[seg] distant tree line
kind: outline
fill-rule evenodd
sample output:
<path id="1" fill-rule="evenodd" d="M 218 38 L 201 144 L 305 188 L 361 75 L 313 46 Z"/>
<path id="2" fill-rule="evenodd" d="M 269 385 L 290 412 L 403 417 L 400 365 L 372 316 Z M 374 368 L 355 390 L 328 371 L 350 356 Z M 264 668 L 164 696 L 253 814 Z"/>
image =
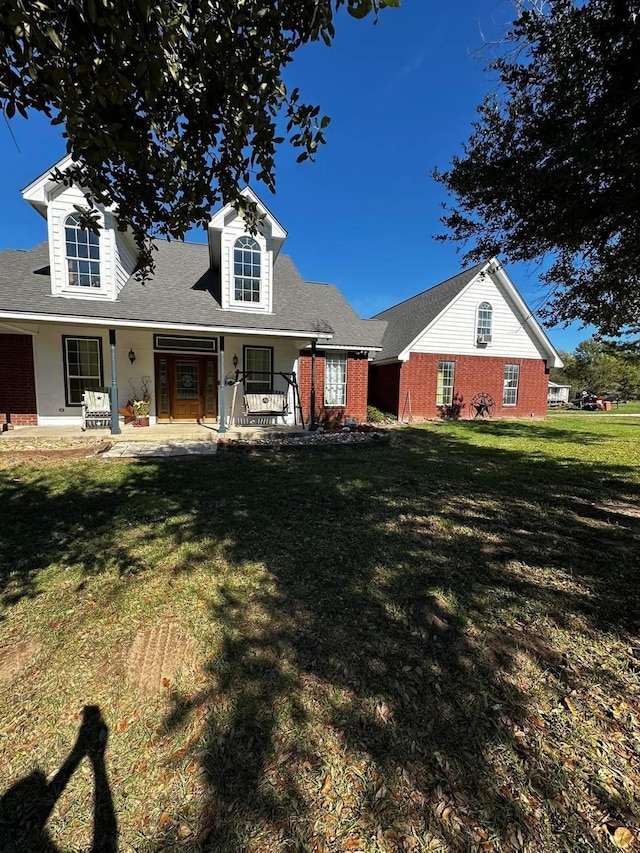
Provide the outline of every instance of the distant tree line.
<path id="1" fill-rule="evenodd" d="M 550 381 L 571 386 L 570 399 L 583 390 L 598 394 L 614 394 L 623 399 L 640 399 L 640 349 L 636 344 L 627 344 L 591 338 L 578 345 L 573 353 L 559 352 L 564 362 L 564 367 L 551 369 Z"/>

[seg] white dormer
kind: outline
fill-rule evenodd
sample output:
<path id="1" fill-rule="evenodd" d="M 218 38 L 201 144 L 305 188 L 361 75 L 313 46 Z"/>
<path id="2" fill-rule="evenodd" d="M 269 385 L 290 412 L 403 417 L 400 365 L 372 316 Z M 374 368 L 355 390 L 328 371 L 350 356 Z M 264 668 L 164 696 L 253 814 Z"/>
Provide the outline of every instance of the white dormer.
<path id="1" fill-rule="evenodd" d="M 67 187 L 50 179 L 51 173 L 56 167 L 62 172 L 72 164 L 72 158 L 67 156 L 25 188 L 21 194 L 47 220 L 52 296 L 71 298 L 115 300 L 136 266 L 136 253 L 131 237 L 117 230 L 117 224 L 111 211 L 98 207 L 100 231 L 96 234 L 80 227 L 77 207 L 87 207 L 84 190 L 77 186 Z"/>
<path id="2" fill-rule="evenodd" d="M 227 310 L 268 313 L 273 311 L 273 264 L 287 235 L 285 230 L 250 188 L 245 188 L 241 194 L 255 203 L 264 219 L 256 234 L 251 234 L 247 231 L 244 220 L 231 205 L 225 206 L 212 217 L 208 227 L 212 270 L 219 276 L 219 290 L 218 297 L 222 308 Z"/>

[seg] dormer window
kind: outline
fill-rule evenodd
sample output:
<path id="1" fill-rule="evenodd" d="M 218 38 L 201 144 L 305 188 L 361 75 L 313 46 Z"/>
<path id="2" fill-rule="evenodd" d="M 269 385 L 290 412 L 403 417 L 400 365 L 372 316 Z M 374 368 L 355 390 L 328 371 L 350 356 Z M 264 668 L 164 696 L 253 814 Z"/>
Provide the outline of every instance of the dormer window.
<path id="1" fill-rule="evenodd" d="M 261 251 L 257 241 L 248 236 L 242 236 L 235 241 L 234 248 L 234 297 L 237 302 L 259 303 L 261 299 Z"/>
<path id="2" fill-rule="evenodd" d="M 99 236 L 92 232 L 81 227 L 79 213 L 72 213 L 65 219 L 65 236 L 68 283 L 70 287 L 91 288 L 101 288 L 100 263 L 100 253 Z"/>
<path id="3" fill-rule="evenodd" d="M 485 301 L 479 304 L 477 314 L 476 341 L 478 345 L 485 345 L 491 342 L 492 338 L 492 317 L 493 313 L 491 304 Z"/>

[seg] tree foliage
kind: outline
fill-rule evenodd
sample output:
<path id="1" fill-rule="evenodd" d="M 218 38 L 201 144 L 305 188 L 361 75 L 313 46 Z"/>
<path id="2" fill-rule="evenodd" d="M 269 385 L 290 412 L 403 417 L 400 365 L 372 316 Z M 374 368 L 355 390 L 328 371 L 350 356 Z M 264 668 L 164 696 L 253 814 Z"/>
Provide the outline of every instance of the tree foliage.
<path id="1" fill-rule="evenodd" d="M 627 0 L 553 0 L 535 5 L 526 0 L 509 30 L 500 56 L 489 65 L 500 81 L 498 94 L 489 95 L 478 109 L 479 116 L 461 157 L 454 157 L 450 170 L 434 174 L 456 198 L 442 219 L 449 232 L 440 238 L 474 242 L 465 259 L 477 260 L 500 253 L 509 261 L 550 258 L 552 264 L 542 277 L 552 288 L 544 316 L 548 323 L 584 321 L 611 335 L 640 320 L 640 19 L 638 3 Z"/>
<path id="2" fill-rule="evenodd" d="M 63 0 L 15 0 L 0 9 L 0 105 L 7 118 L 34 110 L 43 112 L 63 128 L 75 164 L 65 175 L 65 180 L 89 189 L 88 203 L 117 207 L 120 227 L 131 229 L 147 265 L 152 261 L 146 238 L 159 234 L 182 238 L 189 227 L 206 224 L 212 208 L 221 201 L 243 206 L 250 224 L 255 225 L 256 211 L 239 196 L 239 189 L 252 178 L 262 181 L 273 191 L 275 184 L 275 151 L 281 140 L 278 118 L 286 118 L 286 135 L 299 152 L 298 160 L 313 157 L 322 143 L 329 118 L 320 116 L 320 107 L 302 103 L 298 90 L 288 91 L 281 77 L 295 50 L 305 43 L 322 39 L 329 46 L 334 38 L 334 16 L 342 5 L 355 17 L 363 17 L 384 7 L 400 5 L 397 0 Z"/>
<path id="3" fill-rule="evenodd" d="M 560 353 L 564 364 L 563 368 L 551 368 L 551 381 L 570 385 L 574 394 L 584 390 L 596 393 L 613 393 L 625 398 L 640 398 L 640 358 L 632 353 L 624 352 L 605 341 L 595 338 L 591 338 L 580 343 L 573 353 Z"/>

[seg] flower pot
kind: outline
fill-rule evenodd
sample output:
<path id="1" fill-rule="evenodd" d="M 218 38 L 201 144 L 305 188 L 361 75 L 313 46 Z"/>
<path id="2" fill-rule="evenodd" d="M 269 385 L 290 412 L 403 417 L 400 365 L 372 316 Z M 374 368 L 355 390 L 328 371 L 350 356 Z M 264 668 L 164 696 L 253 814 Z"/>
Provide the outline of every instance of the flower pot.
<path id="1" fill-rule="evenodd" d="M 137 416 L 133 425 L 135 427 L 149 427 L 150 423 L 149 416 Z"/>

